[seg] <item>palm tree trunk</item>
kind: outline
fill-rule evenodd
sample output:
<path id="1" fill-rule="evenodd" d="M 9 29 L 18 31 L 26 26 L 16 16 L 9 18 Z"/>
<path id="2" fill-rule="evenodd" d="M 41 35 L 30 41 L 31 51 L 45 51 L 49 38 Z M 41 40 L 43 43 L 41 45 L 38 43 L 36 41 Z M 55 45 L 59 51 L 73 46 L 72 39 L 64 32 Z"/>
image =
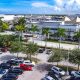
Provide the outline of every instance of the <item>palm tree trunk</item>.
<path id="1" fill-rule="evenodd" d="M 61 45 L 61 37 L 59 37 L 59 50 L 61 48 L 60 43 Z"/>
<path id="2" fill-rule="evenodd" d="M 59 62 L 57 62 L 57 68 L 59 66 Z"/>
<path id="3" fill-rule="evenodd" d="M 45 46 L 45 50 L 47 46 L 47 37 L 46 35 Z"/>
<path id="4" fill-rule="evenodd" d="M 20 41 L 20 37 L 21 33 L 19 31 L 19 43 Z"/>
<path id="5" fill-rule="evenodd" d="M 19 56 L 17 51 L 17 53 L 17 59 Z"/>
<path id="6" fill-rule="evenodd" d="M 78 65 L 78 71 L 79 69 L 79 63 Z"/>
<path id="7" fill-rule="evenodd" d="M 80 44 L 80 39 L 79 37 L 78 41 L 79 43 L 78 48 L 79 50 Z"/>
<path id="8" fill-rule="evenodd" d="M 30 55 L 30 61 L 32 61 L 31 56 L 31 52 Z"/>
<path id="9" fill-rule="evenodd" d="M 48 40 L 50 38 L 50 34 L 48 32 Z"/>
<path id="10" fill-rule="evenodd" d="M 19 44 L 20 42 L 20 36 L 21 34 L 19 30 L 19 32 Z M 17 59 L 19 57 L 19 53 L 17 53 Z M 20 46 L 21 48 L 21 45 Z"/>

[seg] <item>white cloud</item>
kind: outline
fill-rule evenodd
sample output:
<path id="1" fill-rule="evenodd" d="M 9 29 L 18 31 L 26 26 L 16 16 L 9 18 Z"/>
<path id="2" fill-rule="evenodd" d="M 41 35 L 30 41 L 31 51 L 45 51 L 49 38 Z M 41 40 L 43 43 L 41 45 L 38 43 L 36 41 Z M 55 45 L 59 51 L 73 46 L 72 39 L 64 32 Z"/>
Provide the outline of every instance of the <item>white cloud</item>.
<path id="1" fill-rule="evenodd" d="M 76 0 L 76 3 L 79 4 L 80 7 L 80 0 Z"/>
<path id="2" fill-rule="evenodd" d="M 57 6 L 54 6 L 54 10 L 57 11 L 61 11 L 61 8 Z"/>
<path id="3" fill-rule="evenodd" d="M 34 7 L 52 7 L 52 6 L 44 2 L 33 2 L 32 5 Z"/>
<path id="4" fill-rule="evenodd" d="M 11 9 L 7 8 L 0 8 L 0 11 L 4 12 L 5 10 L 5 12 L 12 11 Z"/>
<path id="5" fill-rule="evenodd" d="M 62 5 L 63 4 L 63 0 L 55 0 L 56 4 L 58 5 Z"/>
<path id="6" fill-rule="evenodd" d="M 44 9 L 46 13 L 49 9 L 50 12 L 51 9 L 51 12 L 54 11 L 52 12 L 56 11 L 60 11 L 62 9 L 57 6 L 51 5 L 47 3 L 43 2 L 35 2 L 31 4 L 33 5 L 32 6 L 40 9 L 41 7 L 44 12 Z"/>
<path id="7" fill-rule="evenodd" d="M 79 12 L 80 8 L 80 0 L 55 0 L 56 5 L 55 3 L 55 5 L 61 9 L 62 11 L 67 12 L 77 12 L 75 11 Z"/>

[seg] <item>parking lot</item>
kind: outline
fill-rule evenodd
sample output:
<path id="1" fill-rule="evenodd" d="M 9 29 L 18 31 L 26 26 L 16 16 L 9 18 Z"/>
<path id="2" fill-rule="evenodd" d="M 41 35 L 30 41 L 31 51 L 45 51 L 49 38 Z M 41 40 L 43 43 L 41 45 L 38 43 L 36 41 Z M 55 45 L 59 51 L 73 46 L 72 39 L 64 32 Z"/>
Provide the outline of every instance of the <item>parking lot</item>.
<path id="1" fill-rule="evenodd" d="M 47 62 L 47 60 L 49 56 L 50 55 L 46 54 L 44 53 L 46 52 L 39 54 L 38 53 L 37 58 L 40 59 L 40 60 L 37 65 L 36 63 L 34 67 L 32 67 L 32 70 L 28 71 L 29 70 L 25 70 L 21 75 L 19 75 L 17 80 L 40 80 L 45 77 L 45 76 L 49 71 L 53 65 L 53 64 Z M 10 58 L 14 58 L 15 56 L 8 53 L 6 54 L 2 54 L 2 56 L 0 58 L 1 62 L 3 59 L 3 62 L 6 58 L 6 60 Z M 67 77 L 71 77 L 69 76 L 64 76 L 60 79 L 57 80 L 66 80 Z M 53 79 L 48 79 L 51 80 Z M 22 54 L 21 53 L 21 55 L 22 55 Z M 24 60 L 24 62 L 25 62 L 25 61 Z M 54 73 L 53 74 L 54 76 Z"/>
<path id="2" fill-rule="evenodd" d="M 47 72 L 41 72 L 34 68 L 33 71 L 25 71 L 22 75 L 21 74 L 17 80 L 41 80 L 41 78 L 43 78 L 46 73 Z"/>

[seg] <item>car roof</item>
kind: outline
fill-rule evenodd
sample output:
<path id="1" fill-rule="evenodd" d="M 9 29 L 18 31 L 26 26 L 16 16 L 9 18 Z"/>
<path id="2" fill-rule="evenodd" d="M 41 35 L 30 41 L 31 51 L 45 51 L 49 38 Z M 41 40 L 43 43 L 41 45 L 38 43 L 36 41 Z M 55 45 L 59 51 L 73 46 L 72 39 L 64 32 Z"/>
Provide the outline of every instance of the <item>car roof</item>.
<path id="1" fill-rule="evenodd" d="M 50 76 L 47 76 L 46 78 L 52 80 L 50 79 L 54 79 Z"/>
<path id="2" fill-rule="evenodd" d="M 54 66 L 53 65 L 52 69 L 55 68 L 58 70 L 61 68 Z"/>
<path id="3" fill-rule="evenodd" d="M 30 60 L 26 60 L 23 62 L 30 62 Z"/>

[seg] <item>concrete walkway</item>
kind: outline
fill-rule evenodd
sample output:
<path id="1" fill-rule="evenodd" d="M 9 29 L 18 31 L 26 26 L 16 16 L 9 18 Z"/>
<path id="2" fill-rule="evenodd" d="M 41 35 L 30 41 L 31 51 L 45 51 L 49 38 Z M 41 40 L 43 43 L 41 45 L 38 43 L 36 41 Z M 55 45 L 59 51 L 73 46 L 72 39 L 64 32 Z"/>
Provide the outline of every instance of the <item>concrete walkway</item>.
<path id="1" fill-rule="evenodd" d="M 54 48 L 59 48 L 59 43 L 52 42 L 48 42 L 36 40 L 34 40 L 34 44 L 35 43 L 40 46 L 41 46 L 45 47 L 46 44 L 46 47 Z M 60 48 L 68 50 L 70 49 L 71 50 L 79 47 L 77 46 L 79 45 L 67 44 L 61 43 L 60 46 Z M 29 42 L 32 42 L 33 40 L 29 40 Z"/>

